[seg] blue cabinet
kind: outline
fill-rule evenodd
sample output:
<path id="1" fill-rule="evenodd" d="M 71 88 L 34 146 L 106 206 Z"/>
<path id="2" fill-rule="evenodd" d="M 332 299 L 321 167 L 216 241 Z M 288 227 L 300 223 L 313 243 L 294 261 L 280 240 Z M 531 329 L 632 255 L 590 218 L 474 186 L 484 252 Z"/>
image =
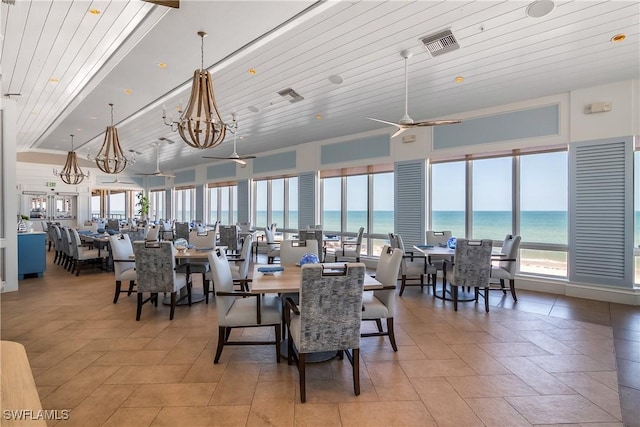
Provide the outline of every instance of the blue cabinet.
<path id="1" fill-rule="evenodd" d="M 46 268 L 46 252 L 45 241 L 46 233 L 42 232 L 30 232 L 28 233 L 18 233 L 18 279 L 22 280 L 26 274 L 37 274 L 38 277 L 42 277 Z"/>

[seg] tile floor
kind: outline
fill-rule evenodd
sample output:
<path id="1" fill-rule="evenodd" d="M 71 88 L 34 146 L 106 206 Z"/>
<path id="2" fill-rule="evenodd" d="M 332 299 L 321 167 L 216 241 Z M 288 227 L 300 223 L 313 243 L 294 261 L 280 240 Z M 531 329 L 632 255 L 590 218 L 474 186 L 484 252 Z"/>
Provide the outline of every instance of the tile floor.
<path id="1" fill-rule="evenodd" d="M 361 339 L 361 396 L 353 395 L 350 364 L 336 359 L 308 367 L 307 403 L 300 404 L 297 369 L 284 361 L 276 365 L 272 347 L 225 347 L 220 364 L 212 364 L 217 338 L 216 304 L 178 307 L 173 321 L 168 320 L 168 307 L 144 306 L 141 321 L 135 322 L 135 296 L 122 295 L 118 304 L 112 304 L 114 284 L 112 274 L 89 271 L 76 278 L 52 263 L 51 252 L 45 277 L 22 280 L 19 292 L 1 295 L 1 339 L 21 342 L 26 348 L 44 409 L 71 409 L 70 419 L 48 425 L 71 426 L 212 426 L 217 425 L 334 426 L 609 426 L 640 426 L 640 308 L 520 290 L 518 304 L 498 292 L 492 294 L 490 314 L 473 303 L 461 304 L 457 313 L 446 303 L 413 287 L 398 299 L 398 313 L 395 320 L 399 350 L 394 354 L 387 340 L 377 337 Z M 272 333 L 265 328 L 244 331 L 246 337 Z"/>

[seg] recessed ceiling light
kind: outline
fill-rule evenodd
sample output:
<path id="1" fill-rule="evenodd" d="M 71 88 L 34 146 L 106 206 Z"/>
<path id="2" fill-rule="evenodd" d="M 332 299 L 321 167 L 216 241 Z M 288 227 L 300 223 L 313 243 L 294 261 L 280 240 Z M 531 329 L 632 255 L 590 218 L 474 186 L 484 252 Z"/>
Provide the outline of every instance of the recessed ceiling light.
<path id="1" fill-rule="evenodd" d="M 252 68 L 248 70 L 248 72 L 250 75 L 254 75 L 256 74 L 256 70 Z"/>
<path id="2" fill-rule="evenodd" d="M 526 9 L 526 13 L 529 17 L 536 18 L 544 17 L 548 14 L 554 9 L 555 5 L 552 0 L 537 0 L 529 4 L 529 5 Z"/>
<path id="3" fill-rule="evenodd" d="M 624 34 L 617 34 L 611 38 L 610 41 L 615 42 L 620 42 L 626 39 L 626 35 Z"/>
<path id="4" fill-rule="evenodd" d="M 90 9 L 89 12 L 90 14 L 94 15 L 98 15 L 102 12 L 98 9 L 93 8 L 95 9 Z"/>
<path id="5" fill-rule="evenodd" d="M 84 129 L 80 128 L 75 129 L 78 131 L 82 131 Z"/>
<path id="6" fill-rule="evenodd" d="M 160 68 L 165 68 L 168 66 L 166 65 L 168 64 L 161 62 L 156 65 Z"/>
<path id="7" fill-rule="evenodd" d="M 60 82 L 59 81 L 59 79 L 58 79 L 54 77 L 53 77 L 49 79 L 49 82 L 54 83 Z"/>
<path id="8" fill-rule="evenodd" d="M 40 113 L 36 111 L 32 111 L 31 114 L 33 115 L 37 115 Z"/>
<path id="9" fill-rule="evenodd" d="M 252 105 L 247 107 L 250 112 L 252 112 L 256 113 L 260 111 L 260 109 L 256 106 Z"/>
<path id="10" fill-rule="evenodd" d="M 244 135 L 243 137 L 242 135 L 238 137 L 238 139 L 243 140 L 244 139 Z"/>
<path id="11" fill-rule="evenodd" d="M 97 116 L 91 116 L 90 119 L 95 120 L 97 120 Z"/>
<path id="12" fill-rule="evenodd" d="M 455 82 L 458 83 L 462 83 L 464 81 L 464 77 L 462 76 L 458 76 L 455 78 Z"/>
<path id="13" fill-rule="evenodd" d="M 329 81 L 334 84 L 342 84 L 344 80 L 340 75 L 332 75 L 328 77 Z"/>
<path id="14" fill-rule="evenodd" d="M 132 94 L 132 90 L 130 89 L 126 89 L 125 88 L 124 93 L 128 95 L 131 94 Z"/>
<path id="15" fill-rule="evenodd" d="M 320 120 L 321 118 L 322 120 L 322 115 L 320 114 L 316 114 L 315 118 Z"/>

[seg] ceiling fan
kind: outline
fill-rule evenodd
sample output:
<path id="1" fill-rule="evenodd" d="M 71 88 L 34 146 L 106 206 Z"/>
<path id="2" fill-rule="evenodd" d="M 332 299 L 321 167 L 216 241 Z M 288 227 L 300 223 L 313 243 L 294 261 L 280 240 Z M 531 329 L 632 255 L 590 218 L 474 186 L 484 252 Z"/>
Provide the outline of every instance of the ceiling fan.
<path id="1" fill-rule="evenodd" d="M 179 8 L 180 6 L 180 1 L 178 0 L 143 0 L 143 1 L 163 6 L 174 8 Z"/>
<path id="2" fill-rule="evenodd" d="M 159 168 L 159 146 L 161 142 L 160 141 L 156 141 L 152 143 L 155 144 L 156 150 L 156 168 L 155 172 L 149 173 L 138 173 L 135 175 L 150 176 L 156 176 L 173 178 L 176 176 L 174 175 L 162 172 Z M 166 139 L 162 139 L 163 141 Z"/>
<path id="3" fill-rule="evenodd" d="M 461 123 L 461 120 L 457 119 L 445 120 L 417 121 L 419 122 L 414 121 L 408 114 L 408 59 L 412 57 L 413 54 L 407 50 L 403 50 L 400 55 L 404 58 L 405 66 L 405 113 L 398 123 L 396 123 L 379 119 L 370 117 L 366 117 L 367 119 L 394 126 L 395 126 L 399 129 L 390 137 L 396 137 L 408 129 L 416 127 L 422 127 L 453 124 Z"/>
<path id="4" fill-rule="evenodd" d="M 236 148 L 236 140 L 238 128 L 237 113 L 232 113 L 233 123 L 231 126 L 228 126 L 227 130 L 233 133 L 233 153 L 228 157 L 203 156 L 203 158 L 210 159 L 227 160 L 231 160 L 241 165 L 242 166 L 246 166 L 247 162 L 244 160 L 249 159 L 255 159 L 257 156 L 250 155 L 246 156 L 242 156 L 238 155 Z"/>
<path id="5" fill-rule="evenodd" d="M 104 181 L 101 183 L 108 184 L 117 184 L 130 185 L 134 185 L 137 183 L 133 182 L 120 181 L 118 176 L 116 173 L 115 178 L 113 181 Z"/>

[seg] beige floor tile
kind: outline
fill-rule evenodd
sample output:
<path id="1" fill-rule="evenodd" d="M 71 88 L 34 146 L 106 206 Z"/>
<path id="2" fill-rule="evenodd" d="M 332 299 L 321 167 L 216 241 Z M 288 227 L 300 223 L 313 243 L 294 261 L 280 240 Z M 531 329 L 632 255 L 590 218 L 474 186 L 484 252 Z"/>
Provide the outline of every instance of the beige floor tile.
<path id="1" fill-rule="evenodd" d="M 470 398 L 465 401 L 473 410 L 486 426 L 491 427 L 503 426 L 506 427 L 527 427 L 532 425 L 523 417 L 510 405 L 503 398 Z"/>
<path id="2" fill-rule="evenodd" d="M 551 373 L 562 372 L 591 371 L 607 371 L 611 369 L 602 363 L 583 355 L 550 355 L 546 356 L 534 356 L 527 358 L 531 361 L 546 371 Z"/>
<path id="3" fill-rule="evenodd" d="M 199 356 L 192 364 L 182 380 L 185 383 L 218 382 L 222 376 L 227 367 L 227 363 L 213 364 L 213 355 L 206 350 L 201 352 Z"/>
<path id="4" fill-rule="evenodd" d="M 618 419 L 622 420 L 618 391 L 614 391 L 600 382 L 586 374 L 581 373 L 562 373 L 554 374 L 557 378 L 575 390 L 583 396 Z"/>
<path id="5" fill-rule="evenodd" d="M 540 394 L 545 395 L 574 394 L 576 393 L 573 389 L 564 384 L 555 377 L 536 365 L 525 357 L 510 357 L 506 358 L 497 358 L 497 360 L 510 370 L 514 374 Z"/>
<path id="6" fill-rule="evenodd" d="M 607 386 L 614 391 L 618 392 L 618 381 L 617 372 L 614 370 L 610 371 L 585 372 L 585 374 L 595 379 L 603 384 Z"/>
<path id="7" fill-rule="evenodd" d="M 45 397 L 41 397 L 43 408 L 52 409 L 70 409 L 75 407 L 98 388 L 102 383 L 119 368 L 111 366 L 112 367 L 89 366 L 81 372 L 59 387 L 52 393 Z"/>
<path id="8" fill-rule="evenodd" d="M 38 368 L 48 368 L 60 362 L 73 353 L 83 348 L 91 341 L 90 339 L 76 338 L 71 338 L 52 347 L 39 355 L 38 357 L 30 358 L 30 366 Z"/>
<path id="9" fill-rule="evenodd" d="M 164 359 L 168 352 L 167 350 L 117 350 L 107 352 L 94 362 L 94 365 L 104 365 L 127 366 L 127 365 L 136 366 L 157 365 Z"/>
<path id="10" fill-rule="evenodd" d="M 252 403 L 247 423 L 246 426 L 275 426 L 292 427 L 295 423 L 295 415 L 294 408 L 295 406 L 293 402 L 284 402 L 277 399 L 275 401 L 263 400 Z"/>
<path id="11" fill-rule="evenodd" d="M 263 382 L 273 381 L 278 382 L 286 381 L 287 382 L 298 382 L 298 374 L 296 366 L 289 366 L 285 359 L 280 363 L 262 363 L 261 366 L 258 381 Z"/>
<path id="12" fill-rule="evenodd" d="M 453 377 L 446 377 L 447 381 L 451 384 L 458 393 L 463 398 L 501 397 L 508 396 L 517 396 L 538 395 L 535 391 L 516 376 L 512 375 L 491 375 L 489 376 L 475 376 Z"/>
<path id="13" fill-rule="evenodd" d="M 180 382 L 188 370 L 191 365 L 152 365 L 150 366 L 122 366 L 109 378 L 105 382 L 105 384 L 168 384 Z"/>
<path id="14" fill-rule="evenodd" d="M 327 380 L 316 380 L 307 376 L 306 387 L 306 401 L 312 403 L 327 403 L 350 402 L 362 402 L 379 401 L 379 398 L 371 381 L 361 379 L 360 384 L 361 394 L 356 397 L 354 389 L 353 381 Z M 300 392 L 298 384 L 292 385 L 296 391 L 295 402 L 300 402 Z"/>
<path id="15" fill-rule="evenodd" d="M 614 417 L 587 400 L 584 397 L 575 395 L 563 395 L 559 396 L 537 396 L 515 397 L 506 397 L 505 400 L 511 405 L 532 424 L 539 424 L 605 422 L 617 421 Z"/>
<path id="16" fill-rule="evenodd" d="M 145 384 L 138 386 L 128 399 L 123 403 L 122 407 L 158 407 L 181 406 L 206 406 L 210 399 L 218 383 L 197 383 L 195 384 L 163 384 L 159 386 L 155 384 Z"/>
<path id="17" fill-rule="evenodd" d="M 439 427 L 478 426 L 483 426 L 482 422 L 476 415 L 469 405 L 460 396 L 445 378 L 439 377 L 432 378 L 414 378 L 411 381 L 425 406 Z"/>
<path id="18" fill-rule="evenodd" d="M 144 348 L 146 350 L 169 350 L 176 346 L 186 335 L 188 332 L 188 328 L 180 328 L 170 327 L 164 329 L 146 344 Z"/>
<path id="19" fill-rule="evenodd" d="M 209 339 L 208 338 L 194 337 L 196 338 L 189 337 L 185 337 L 168 352 L 161 364 L 191 364 L 197 359 L 204 349 Z"/>
<path id="20" fill-rule="evenodd" d="M 296 404 L 294 408 L 295 413 L 294 420 L 295 427 L 341 427 L 342 425 L 340 417 L 339 404 L 337 403 L 318 403 L 316 404 L 307 402 L 303 404 Z"/>
<path id="21" fill-rule="evenodd" d="M 449 347 L 464 361 L 479 375 L 494 375 L 509 374 L 508 370 L 494 358 L 477 345 L 475 344 L 454 344 Z"/>
<path id="22" fill-rule="evenodd" d="M 613 338 L 609 340 L 585 341 L 566 341 L 565 343 L 570 347 L 575 349 L 581 353 L 609 367 L 609 369 L 616 369 L 616 363 Z"/>
<path id="23" fill-rule="evenodd" d="M 270 402 L 295 403 L 295 393 L 296 385 L 290 382 L 283 381 L 279 382 L 269 381 L 259 381 L 256 386 L 253 398 L 253 403 L 260 402 L 266 403 Z"/>
<path id="24" fill-rule="evenodd" d="M 484 343 L 497 342 L 497 339 L 490 334 L 484 331 L 470 332 L 457 331 L 452 333 L 437 333 L 437 335 L 441 340 L 447 344 L 469 344 Z"/>
<path id="25" fill-rule="evenodd" d="M 102 427 L 146 427 L 150 426 L 162 408 L 157 407 L 157 408 L 118 408 L 109 419 L 104 423 Z"/>
<path id="26" fill-rule="evenodd" d="M 41 401 L 44 399 L 58 388 L 58 386 L 36 386 L 38 393 L 38 395 Z"/>
<path id="27" fill-rule="evenodd" d="M 557 328 L 552 330 L 544 331 L 547 335 L 560 341 L 600 341 L 611 338 L 609 333 L 602 331 L 594 331 L 584 328 L 579 328 L 578 327 L 571 329 L 561 329 Z"/>
<path id="28" fill-rule="evenodd" d="M 423 427 L 430 426 L 436 426 L 435 422 L 425 407 L 419 400 L 415 402 L 382 402 L 360 403 L 339 403 L 342 425 L 346 427 L 351 426 L 419 426 Z"/>
<path id="29" fill-rule="evenodd" d="M 68 381 L 100 357 L 104 353 L 100 352 L 75 352 L 60 362 L 46 370 L 46 371 L 35 377 L 35 381 L 37 385 L 61 385 Z"/>
<path id="30" fill-rule="evenodd" d="M 460 359 L 450 359 L 446 360 L 407 361 L 398 361 L 408 378 L 421 378 L 428 377 L 451 376 L 463 376 L 476 375 L 476 373 L 467 363 Z"/>
<path id="31" fill-rule="evenodd" d="M 56 426 L 74 426 L 85 427 L 100 426 L 107 421 L 133 391 L 136 385 L 109 385 L 103 384 L 71 411 L 70 416 L 68 420 L 59 422 Z"/>
<path id="32" fill-rule="evenodd" d="M 492 356 L 497 357 L 505 357 L 528 356 L 546 355 L 550 354 L 533 343 L 527 342 L 510 342 L 508 343 L 477 344 L 479 347 Z"/>
<path id="33" fill-rule="evenodd" d="M 260 365 L 238 363 L 236 364 L 229 364 L 219 381 L 217 386 L 209 402 L 209 405 L 221 406 L 234 405 L 250 405 L 252 401 L 257 385 L 258 378 L 260 370 Z"/>
<path id="34" fill-rule="evenodd" d="M 101 339 L 93 339 L 81 350 L 108 351 L 140 350 L 141 350 L 152 340 L 149 338 L 105 338 Z"/>
<path id="35" fill-rule="evenodd" d="M 530 331 L 525 336 L 526 339 L 550 354 L 554 354 L 558 355 L 565 354 L 579 354 L 579 351 L 572 348 L 554 338 L 553 338 L 548 335 L 543 331 Z"/>
<path id="36" fill-rule="evenodd" d="M 247 422 L 250 409 L 250 405 L 235 405 L 233 406 L 212 406 L 191 408 L 187 407 L 163 408 L 150 426 L 157 427 L 187 427 L 244 426 Z"/>
<path id="37" fill-rule="evenodd" d="M 390 346 L 386 350 L 384 349 L 378 351 L 372 352 L 361 350 L 361 357 L 366 361 L 404 360 L 420 360 L 427 359 L 427 357 L 418 346 L 402 346 L 398 347 L 398 351 L 394 352 Z"/>

